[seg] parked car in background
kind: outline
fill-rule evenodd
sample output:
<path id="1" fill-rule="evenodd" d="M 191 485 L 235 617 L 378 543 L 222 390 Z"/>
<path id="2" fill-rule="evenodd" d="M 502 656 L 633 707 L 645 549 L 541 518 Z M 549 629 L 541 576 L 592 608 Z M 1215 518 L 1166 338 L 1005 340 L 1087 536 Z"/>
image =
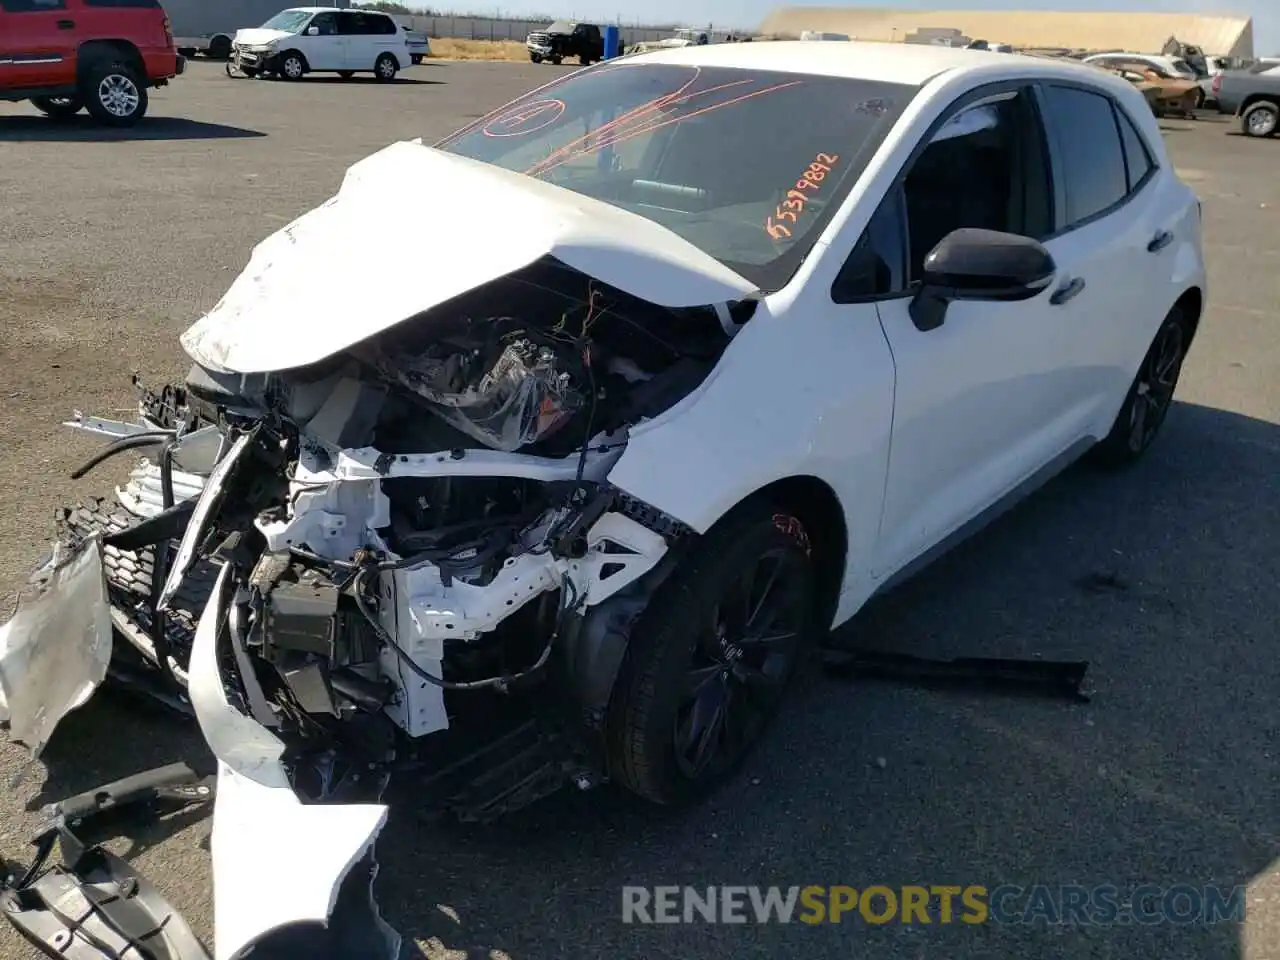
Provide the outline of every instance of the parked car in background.
<path id="1" fill-rule="evenodd" d="M 1241 132 L 1247 136 L 1258 138 L 1273 137 L 1280 126 L 1280 75 L 1268 69 L 1257 71 L 1226 71 L 1213 79 L 1218 112 L 1235 116 L 1239 118 Z"/>
<path id="2" fill-rule="evenodd" d="M 311 72 L 335 72 L 347 80 L 358 72 L 372 72 L 379 81 L 388 82 L 413 61 L 405 30 L 391 16 L 377 11 L 313 7 L 300 7 L 283 10 L 258 28 L 238 30 L 233 45 L 232 61 L 243 72 L 250 75 L 276 75 L 288 80 L 298 80 Z"/>
<path id="3" fill-rule="evenodd" d="M 1165 55 L 1118 53 L 1103 53 L 1084 57 L 1082 62 L 1096 66 L 1142 73 L 1152 72 L 1161 81 L 1186 81 L 1198 91 L 1189 95 L 1194 109 L 1202 107 L 1210 93 L 1200 86 L 1200 78 L 1195 69 L 1186 61 L 1181 58 Z M 1182 100 L 1183 92 L 1179 87 L 1178 100 Z"/>
<path id="4" fill-rule="evenodd" d="M 4 0 L 0 5 L 0 101 L 27 101 L 54 119 L 67 119 L 85 109 L 99 122 L 113 126 L 132 126 L 148 112 L 148 90 L 163 86 L 184 70 L 185 60 L 176 50 L 167 15 L 158 0 L 132 0 L 127 4 L 97 0 L 60 0 L 56 4 L 31 0 Z"/>
<path id="5" fill-rule="evenodd" d="M 420 65 L 430 54 L 429 39 L 425 33 L 415 31 L 406 26 L 401 25 L 404 31 L 412 65 Z"/>
<path id="6" fill-rule="evenodd" d="M 567 57 L 577 57 L 583 66 L 604 59 L 604 40 L 599 25 L 573 21 L 556 21 L 543 30 L 531 32 L 526 38 L 526 45 L 531 61 L 535 63 L 548 62 L 558 65 Z"/>

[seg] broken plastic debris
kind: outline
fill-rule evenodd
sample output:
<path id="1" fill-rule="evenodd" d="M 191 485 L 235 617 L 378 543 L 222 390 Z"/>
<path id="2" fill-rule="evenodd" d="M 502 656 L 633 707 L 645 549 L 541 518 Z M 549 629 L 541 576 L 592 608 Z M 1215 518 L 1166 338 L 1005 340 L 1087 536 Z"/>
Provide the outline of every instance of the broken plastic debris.
<path id="1" fill-rule="evenodd" d="M 39 756 L 61 718 L 85 703 L 105 678 L 112 651 L 112 631 L 99 539 L 96 535 L 73 546 L 58 542 L 49 560 L 36 571 L 11 620 L 0 628 L 0 722 L 9 722 L 12 737 L 30 748 L 33 758 Z"/>

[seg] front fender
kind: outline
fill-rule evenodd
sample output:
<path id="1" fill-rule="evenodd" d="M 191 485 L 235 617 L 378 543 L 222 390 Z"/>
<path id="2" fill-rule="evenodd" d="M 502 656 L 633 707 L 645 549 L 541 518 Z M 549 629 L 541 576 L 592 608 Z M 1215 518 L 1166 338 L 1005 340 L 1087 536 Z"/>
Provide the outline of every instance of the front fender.
<path id="1" fill-rule="evenodd" d="M 739 502 L 776 481 L 799 476 L 815 477 L 831 487 L 844 510 L 850 546 L 845 585 L 866 571 L 865 555 L 878 533 L 893 416 L 894 365 L 874 304 L 835 306 L 828 301 L 805 310 L 771 313 L 763 307 L 730 344 L 714 372 L 699 389 L 658 418 L 632 429 L 626 450 L 608 476 L 621 489 L 703 534 Z"/>

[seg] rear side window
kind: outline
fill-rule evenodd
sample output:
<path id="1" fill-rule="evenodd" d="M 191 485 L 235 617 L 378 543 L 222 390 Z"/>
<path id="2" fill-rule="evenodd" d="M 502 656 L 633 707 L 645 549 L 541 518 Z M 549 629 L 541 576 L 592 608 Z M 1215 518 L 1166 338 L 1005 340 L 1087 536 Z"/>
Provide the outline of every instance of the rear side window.
<path id="1" fill-rule="evenodd" d="M 84 6 L 89 7 L 129 8 L 161 8 L 160 0 L 82 0 Z"/>
<path id="2" fill-rule="evenodd" d="M 1100 214 L 1123 200 L 1128 192 L 1128 178 L 1124 151 L 1110 99 L 1104 95 L 1072 87 L 1047 85 L 1043 90 L 1045 104 L 1044 117 L 1056 146 L 1056 166 L 1065 188 L 1066 210 L 1064 229 L 1076 226 Z"/>
<path id="3" fill-rule="evenodd" d="M 343 33 L 347 35 L 375 35 L 394 34 L 398 33 L 395 22 L 388 17 L 379 14 L 359 13 L 350 12 L 342 15 Z"/>
<path id="4" fill-rule="evenodd" d="M 38 12 L 65 9 L 65 0 L 0 0 L 0 9 L 12 13 L 19 13 Z"/>

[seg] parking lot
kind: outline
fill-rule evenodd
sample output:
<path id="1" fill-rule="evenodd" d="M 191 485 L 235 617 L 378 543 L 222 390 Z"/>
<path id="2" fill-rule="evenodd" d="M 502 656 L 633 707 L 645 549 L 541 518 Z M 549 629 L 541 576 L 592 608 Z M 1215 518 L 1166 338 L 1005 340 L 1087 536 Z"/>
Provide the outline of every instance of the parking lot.
<path id="1" fill-rule="evenodd" d="M 805 682 L 742 778 L 707 806 L 682 813 L 657 813 L 611 791 L 559 795 L 492 828 L 421 822 L 401 803 L 380 842 L 379 902 L 390 921 L 431 958 L 855 957 L 1272 958 L 1280 945 L 1280 589 L 1280 341 L 1275 318 L 1280 299 L 1280 143 L 1246 140 L 1221 118 L 1162 121 L 1176 166 L 1204 201 L 1210 304 L 1184 372 L 1177 405 L 1151 457 L 1118 478 L 1076 468 L 920 577 L 855 618 L 859 640 L 911 653 L 1090 659 L 1095 699 L 1078 705 L 825 680 Z M 58 427 L 74 407 L 101 414 L 129 412 L 133 371 L 156 383 L 186 372 L 177 334 L 220 297 L 259 240 L 334 193 L 348 164 L 396 139 L 438 137 L 558 72 L 535 64 L 426 63 L 391 86 L 315 78 L 296 84 L 227 79 L 220 65 L 200 62 L 153 99 L 150 117 L 132 131 L 104 132 L 86 121 L 59 127 L 23 105 L 0 105 L 0 330 L 0 610 L 43 550 L 55 508 L 120 480 L 127 457 L 77 483 L 66 476 L 98 443 Z M 985 884 L 1249 885 L 1245 924 L 1088 927 L 910 924 L 628 926 L 619 918 L 623 885 Z M 21 855 L 41 803 L 200 750 L 199 736 L 164 715 L 102 697 L 69 718 L 39 765 L 6 743 L 0 757 L 0 822 L 4 855 Z M 211 942 L 207 819 L 199 814 L 119 829 L 112 848 L 131 859 Z M 384 229 L 349 244 L 404 245 L 432 227 L 429 203 L 416 220 L 389 208 Z M 0 956 L 30 955 L 0 924 Z"/>

